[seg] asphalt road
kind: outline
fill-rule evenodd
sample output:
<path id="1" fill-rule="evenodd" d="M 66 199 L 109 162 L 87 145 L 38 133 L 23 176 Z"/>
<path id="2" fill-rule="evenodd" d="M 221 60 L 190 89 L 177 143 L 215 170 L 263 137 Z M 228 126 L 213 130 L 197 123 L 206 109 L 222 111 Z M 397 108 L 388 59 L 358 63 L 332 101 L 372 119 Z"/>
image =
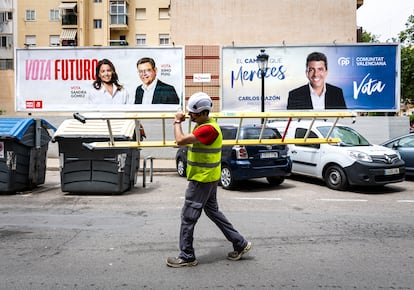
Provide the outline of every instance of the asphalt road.
<path id="1" fill-rule="evenodd" d="M 270 187 L 264 179 L 242 183 L 240 190 L 228 191 L 219 188 L 219 200 L 221 209 L 244 236 L 253 243 L 253 248 L 241 261 L 233 262 L 226 259 L 226 253 L 232 250 L 230 244 L 204 214 L 196 228 L 194 243 L 199 265 L 191 268 L 173 269 L 165 266 L 165 258 L 178 254 L 178 234 L 183 193 L 188 181 L 172 173 L 158 173 L 144 189 L 139 178 L 136 188 L 121 195 L 96 195 L 61 193 L 59 171 L 48 171 L 46 183 L 33 191 L 10 195 L 0 194 L 0 289 L 414 289 L 414 180 L 373 189 L 355 188 L 348 192 L 332 191 L 319 182 L 311 179 L 290 178 L 278 187 Z"/>

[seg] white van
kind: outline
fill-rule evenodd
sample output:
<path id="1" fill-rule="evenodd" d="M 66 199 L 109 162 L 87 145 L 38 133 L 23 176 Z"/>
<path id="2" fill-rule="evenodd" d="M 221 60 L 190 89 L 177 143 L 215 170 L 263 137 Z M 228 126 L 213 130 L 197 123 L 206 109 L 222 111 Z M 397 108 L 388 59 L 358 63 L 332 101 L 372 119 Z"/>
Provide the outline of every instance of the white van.
<path id="1" fill-rule="evenodd" d="M 329 137 L 336 138 L 340 138 L 341 142 L 338 144 L 289 145 L 289 155 L 292 161 L 292 173 L 306 175 L 316 177 L 324 180 L 327 186 L 332 189 L 339 190 L 344 190 L 351 185 L 365 185 L 374 186 L 403 181 L 405 176 L 405 164 L 397 152 L 386 147 L 371 144 L 361 135 L 353 129 L 349 127 L 337 124 Z M 304 119 L 299 121 L 292 121 L 285 132 L 287 122 L 278 122 L 268 123 L 269 127 L 273 127 L 278 129 L 282 135 L 285 134 L 285 138 L 303 138 L 306 134 L 312 122 Z M 322 121 L 315 121 L 307 138 L 325 138 L 332 128 L 333 123 Z"/>

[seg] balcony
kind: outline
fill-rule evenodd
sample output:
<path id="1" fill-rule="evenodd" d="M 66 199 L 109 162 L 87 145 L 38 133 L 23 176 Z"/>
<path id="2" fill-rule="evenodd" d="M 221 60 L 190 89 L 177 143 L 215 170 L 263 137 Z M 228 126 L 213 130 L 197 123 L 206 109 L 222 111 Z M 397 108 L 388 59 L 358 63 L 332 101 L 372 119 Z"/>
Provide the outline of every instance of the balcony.
<path id="1" fill-rule="evenodd" d="M 110 40 L 109 43 L 110 46 L 128 46 L 128 42 L 125 40 Z"/>
<path id="2" fill-rule="evenodd" d="M 110 17 L 110 29 L 117 30 L 128 30 L 128 16 L 124 14 L 111 14 Z"/>
<path id="3" fill-rule="evenodd" d="M 62 24 L 63 26 L 68 25 L 73 26 L 77 26 L 77 15 L 73 13 L 74 14 L 66 14 L 62 15 Z"/>

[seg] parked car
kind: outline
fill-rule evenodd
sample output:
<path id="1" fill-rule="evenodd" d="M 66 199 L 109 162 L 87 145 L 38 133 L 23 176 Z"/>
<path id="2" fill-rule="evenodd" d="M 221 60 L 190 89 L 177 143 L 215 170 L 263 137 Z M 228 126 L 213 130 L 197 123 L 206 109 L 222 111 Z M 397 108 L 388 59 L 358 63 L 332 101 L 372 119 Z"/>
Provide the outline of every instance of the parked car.
<path id="1" fill-rule="evenodd" d="M 403 181 L 405 176 L 405 168 L 404 163 L 399 154 L 389 148 L 382 146 L 370 144 L 363 136 L 353 129 L 349 127 L 341 125 L 336 125 L 333 129 L 330 137 L 342 139 L 339 144 L 293 144 L 289 145 L 289 152 L 292 162 L 292 173 L 315 177 L 324 180 L 327 186 L 332 189 L 339 190 L 345 190 L 348 186 L 359 185 L 374 186 Z M 286 138 L 304 138 L 311 124 L 311 121 L 302 120 L 291 122 L 286 134 Z M 307 138 L 326 138 L 332 127 L 333 123 L 322 121 L 315 121 Z M 288 122 L 274 122 L 267 125 L 279 129 L 282 133 L 285 129 Z"/>
<path id="2" fill-rule="evenodd" d="M 405 162 L 405 166 L 406 174 L 414 176 L 414 134 L 410 133 L 412 134 L 408 134 L 394 138 L 385 142 L 380 145 L 382 145 L 395 150 L 398 151 L 401 157 L 404 161 Z"/>
<path id="3" fill-rule="evenodd" d="M 287 152 L 288 149 L 286 145 L 250 145 L 246 146 L 238 145 L 232 146 L 222 146 L 222 153 L 221 176 L 220 184 L 225 189 L 231 189 L 235 187 L 240 180 L 244 180 L 256 178 L 266 178 L 269 183 L 273 185 L 280 185 L 291 172 L 291 162 Z M 177 171 L 180 176 L 186 176 L 187 154 L 187 146 L 183 146 L 178 149 L 176 155 L 176 163 Z M 245 125 L 240 128 L 240 132 L 239 139 L 258 139 L 262 129 L 261 125 L 257 126 L 253 125 Z M 223 140 L 228 140 L 235 139 L 239 127 L 235 125 L 221 125 Z M 277 139 L 282 137 L 277 129 L 265 128 L 263 132 L 262 138 Z"/>

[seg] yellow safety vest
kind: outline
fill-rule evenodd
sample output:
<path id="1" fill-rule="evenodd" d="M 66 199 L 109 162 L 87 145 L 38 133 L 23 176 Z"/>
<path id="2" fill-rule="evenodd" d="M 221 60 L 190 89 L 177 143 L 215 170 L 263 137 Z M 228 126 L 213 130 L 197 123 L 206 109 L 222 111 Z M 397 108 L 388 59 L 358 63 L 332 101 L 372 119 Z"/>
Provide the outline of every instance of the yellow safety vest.
<path id="1" fill-rule="evenodd" d="M 194 130 L 202 126 L 209 125 L 213 126 L 219 134 L 216 139 L 211 145 L 207 145 L 199 143 L 193 144 L 189 146 L 187 156 L 187 179 L 205 183 L 210 182 L 217 181 L 220 179 L 221 171 L 221 159 L 222 137 L 222 133 L 219 126 L 214 119 L 210 118 L 204 123 L 194 128 Z"/>

